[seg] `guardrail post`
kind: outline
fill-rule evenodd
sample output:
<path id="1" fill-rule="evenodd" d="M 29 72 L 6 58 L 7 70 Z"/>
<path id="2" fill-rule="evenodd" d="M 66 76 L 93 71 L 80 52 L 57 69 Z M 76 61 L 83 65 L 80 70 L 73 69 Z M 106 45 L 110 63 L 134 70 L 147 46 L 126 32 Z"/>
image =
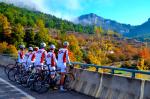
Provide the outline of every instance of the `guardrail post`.
<path id="1" fill-rule="evenodd" d="M 99 68 L 97 66 L 96 68 L 96 72 L 98 72 Z"/>
<path id="2" fill-rule="evenodd" d="M 114 69 L 111 69 L 111 74 L 114 74 Z"/>
<path id="3" fill-rule="evenodd" d="M 81 65 L 81 68 L 84 69 L 85 69 L 84 65 Z"/>
<path id="4" fill-rule="evenodd" d="M 135 72 L 132 72 L 132 78 L 135 78 Z"/>

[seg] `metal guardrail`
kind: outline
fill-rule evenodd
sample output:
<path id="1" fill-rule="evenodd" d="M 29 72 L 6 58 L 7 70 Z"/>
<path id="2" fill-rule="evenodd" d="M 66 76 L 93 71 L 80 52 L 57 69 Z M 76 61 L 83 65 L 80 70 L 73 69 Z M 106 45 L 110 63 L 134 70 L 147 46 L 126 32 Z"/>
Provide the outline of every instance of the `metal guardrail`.
<path id="1" fill-rule="evenodd" d="M 97 72 L 99 69 L 99 68 L 104 69 L 110 69 L 111 70 L 111 74 L 115 74 L 115 70 L 117 70 L 129 72 L 133 75 L 130 76 L 133 78 L 135 78 L 136 74 L 143 74 L 150 75 L 150 72 L 143 71 L 139 70 L 130 69 L 122 68 L 118 68 L 110 66 L 100 66 L 93 64 L 87 64 L 76 62 L 72 62 L 73 65 L 80 65 L 81 67 L 82 68 L 95 67 Z"/>
<path id="2" fill-rule="evenodd" d="M 130 76 L 133 78 L 135 78 L 136 74 L 143 74 L 150 75 L 150 72 L 143 71 L 139 70 L 130 69 L 122 68 L 118 68 L 110 66 L 101 66 L 93 64 L 88 64 L 77 62 L 70 62 L 74 65 L 80 65 L 82 69 L 83 67 L 83 69 L 86 68 L 91 67 L 95 67 L 97 72 L 98 72 L 99 68 L 103 69 L 107 69 L 111 70 L 111 74 L 115 74 L 115 70 L 117 70 L 129 72 L 133 75 Z M 10 58 L 10 55 L 6 54 L 0 54 L 1 55 L 5 56 L 9 56 Z"/>

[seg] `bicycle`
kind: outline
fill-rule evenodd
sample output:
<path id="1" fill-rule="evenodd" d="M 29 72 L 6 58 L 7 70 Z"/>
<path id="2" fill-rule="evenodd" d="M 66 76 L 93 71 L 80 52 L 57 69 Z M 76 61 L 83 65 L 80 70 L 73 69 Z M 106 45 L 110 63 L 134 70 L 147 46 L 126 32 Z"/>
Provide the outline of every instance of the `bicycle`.
<path id="1" fill-rule="evenodd" d="M 68 70 L 66 74 L 65 74 L 64 87 L 65 89 L 70 90 L 71 90 L 70 85 L 71 82 L 75 80 L 75 76 L 73 72 L 74 68 L 73 64 L 72 66 L 71 64 L 69 67 L 68 65 Z"/>
<path id="2" fill-rule="evenodd" d="M 7 75 L 10 68 L 15 67 L 19 64 L 18 63 L 16 59 L 15 61 L 15 64 L 9 64 L 4 67 L 4 71 L 6 75 Z"/>
<path id="3" fill-rule="evenodd" d="M 16 62 L 15 66 L 14 66 L 8 70 L 7 76 L 9 80 L 15 82 L 16 80 L 15 75 L 21 73 L 23 68 L 23 63 L 19 64 L 21 63 Z"/>
<path id="4" fill-rule="evenodd" d="M 46 70 L 48 69 L 44 69 L 41 71 L 42 72 L 38 74 L 34 81 L 34 87 L 35 91 L 39 93 L 40 94 L 47 92 L 50 88 L 56 86 L 56 83 L 59 79 L 60 78 L 58 74 L 57 74 L 59 70 L 60 72 L 60 69 L 55 70 L 51 71 L 49 70 L 51 69 Z M 51 78 L 51 73 L 54 72 L 55 72 L 55 77 L 53 78 Z"/>

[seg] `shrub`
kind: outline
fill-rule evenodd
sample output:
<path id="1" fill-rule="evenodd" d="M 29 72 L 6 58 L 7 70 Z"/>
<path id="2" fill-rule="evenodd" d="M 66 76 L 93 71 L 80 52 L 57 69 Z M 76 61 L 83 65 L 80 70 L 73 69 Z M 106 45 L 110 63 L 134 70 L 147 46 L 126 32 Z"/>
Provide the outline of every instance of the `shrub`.
<path id="1" fill-rule="evenodd" d="M 3 54 L 9 54 L 15 57 L 17 57 L 17 50 L 15 46 L 13 45 L 8 45 L 8 43 L 4 42 L 2 43 L 0 43 L 0 53 Z"/>
<path id="2" fill-rule="evenodd" d="M 4 42 L 0 43 L 0 52 L 1 54 L 4 53 L 7 48 L 8 43 Z"/>
<path id="3" fill-rule="evenodd" d="M 17 57 L 17 50 L 15 46 L 11 45 L 9 45 L 5 51 L 4 52 L 4 53 L 12 55 L 12 56 Z"/>

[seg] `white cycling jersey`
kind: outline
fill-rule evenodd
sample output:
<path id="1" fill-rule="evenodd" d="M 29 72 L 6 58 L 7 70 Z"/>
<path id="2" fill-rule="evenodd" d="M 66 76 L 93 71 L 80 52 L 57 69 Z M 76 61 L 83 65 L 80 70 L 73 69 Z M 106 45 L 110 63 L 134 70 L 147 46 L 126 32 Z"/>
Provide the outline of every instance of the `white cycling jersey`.
<path id="1" fill-rule="evenodd" d="M 60 48 L 58 54 L 58 63 L 66 63 L 66 62 L 70 63 L 70 61 L 68 53 L 68 49 L 66 48 Z"/>
<path id="2" fill-rule="evenodd" d="M 67 61 L 70 65 L 70 61 L 68 53 L 68 49 L 66 48 L 60 48 L 58 54 L 58 58 L 57 67 L 61 69 L 61 72 L 66 72 L 66 63 Z"/>
<path id="3" fill-rule="evenodd" d="M 24 51 L 19 50 L 18 53 L 18 61 L 19 63 L 23 63 L 24 62 L 24 58 L 25 56 Z"/>
<path id="4" fill-rule="evenodd" d="M 57 65 L 57 61 L 56 56 L 54 52 L 48 52 L 46 58 L 46 60 L 47 64 L 51 66 L 51 67 L 55 67 Z"/>
<path id="5" fill-rule="evenodd" d="M 24 65 L 27 70 L 32 64 L 33 62 L 33 52 L 28 52 L 25 54 L 24 61 Z"/>
<path id="6" fill-rule="evenodd" d="M 38 51 L 34 51 L 32 52 L 33 56 L 32 54 L 32 59 L 31 59 L 33 63 L 35 62 L 36 52 Z"/>
<path id="7" fill-rule="evenodd" d="M 47 53 L 45 49 L 40 49 L 36 52 L 35 57 L 35 65 L 44 65 L 44 61 L 45 61 Z"/>

